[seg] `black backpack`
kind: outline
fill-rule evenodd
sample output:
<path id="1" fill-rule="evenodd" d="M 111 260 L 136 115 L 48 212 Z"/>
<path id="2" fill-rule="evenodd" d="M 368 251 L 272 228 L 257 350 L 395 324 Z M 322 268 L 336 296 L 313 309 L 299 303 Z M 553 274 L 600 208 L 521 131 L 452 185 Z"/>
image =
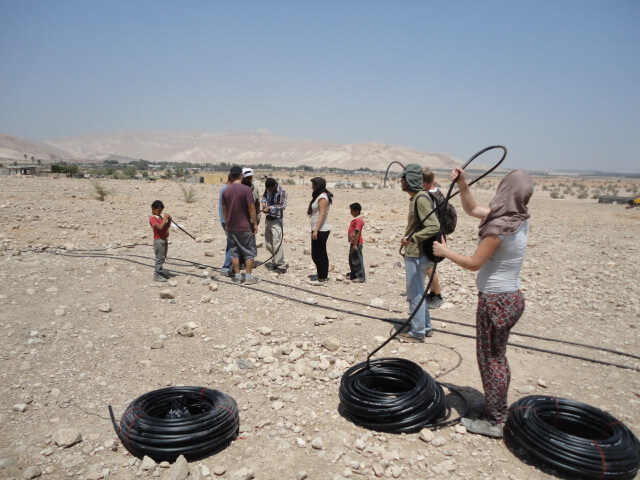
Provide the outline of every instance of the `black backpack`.
<path id="1" fill-rule="evenodd" d="M 457 222 L 457 213 L 454 206 L 448 201 L 444 209 L 442 208 L 445 203 L 445 197 L 439 189 L 434 192 L 428 192 L 436 209 L 436 215 L 441 225 L 441 229 L 445 235 L 452 234 L 455 230 Z"/>
<path id="2" fill-rule="evenodd" d="M 420 246 L 422 252 L 426 255 L 428 259 L 437 264 L 445 258 L 436 256 L 433 254 L 433 244 L 434 240 L 441 241 L 443 236 L 446 240 L 446 235 L 454 232 L 456 227 L 457 219 L 457 214 L 455 208 L 448 201 L 445 209 L 443 207 L 446 199 L 438 189 L 435 193 L 428 192 L 434 210 L 433 214 L 435 214 L 440 223 L 440 231 L 435 235 L 423 241 Z M 425 219 L 420 219 L 418 213 L 417 204 L 415 212 L 421 226 Z M 424 195 L 419 195 L 418 198 L 426 196 Z"/>

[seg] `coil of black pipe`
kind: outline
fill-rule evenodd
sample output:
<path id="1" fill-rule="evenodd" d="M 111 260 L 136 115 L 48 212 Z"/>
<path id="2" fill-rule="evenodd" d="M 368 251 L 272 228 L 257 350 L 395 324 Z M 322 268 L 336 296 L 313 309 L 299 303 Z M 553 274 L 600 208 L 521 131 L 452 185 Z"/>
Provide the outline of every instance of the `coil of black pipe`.
<path id="1" fill-rule="evenodd" d="M 132 455 L 141 458 L 146 455 L 158 462 L 165 461 L 173 462 L 182 454 L 188 460 L 196 460 L 220 451 L 236 438 L 239 426 L 239 418 L 237 404 L 233 398 L 219 391 L 194 386 L 170 387 L 149 392 L 140 396 L 131 403 L 125 411 L 118 427 L 110 405 L 109 410 L 114 428 L 121 442 Z"/>
<path id="2" fill-rule="evenodd" d="M 357 364 L 346 371 L 342 377 L 339 392 L 339 396 L 344 415 L 356 424 L 369 429 L 394 433 L 415 432 L 440 420 L 449 415 L 444 392 L 441 386 L 418 365 L 408 360 L 399 358 L 382 358 Z"/>
<path id="3" fill-rule="evenodd" d="M 542 462 L 577 477 L 588 479 L 611 479 L 622 480 L 635 478 L 640 465 L 640 443 L 635 435 L 621 422 L 611 415 L 597 408 L 577 401 L 547 396 L 527 396 L 512 404 L 509 409 L 505 432 L 505 441 L 514 443 Z"/>

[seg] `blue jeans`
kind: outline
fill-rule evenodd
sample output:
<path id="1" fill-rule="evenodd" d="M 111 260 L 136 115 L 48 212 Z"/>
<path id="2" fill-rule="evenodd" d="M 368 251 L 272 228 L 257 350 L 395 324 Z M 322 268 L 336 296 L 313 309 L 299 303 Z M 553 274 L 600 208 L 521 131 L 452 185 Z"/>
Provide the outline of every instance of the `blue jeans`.
<path id="1" fill-rule="evenodd" d="M 224 273 L 230 272 L 232 269 L 230 253 L 230 247 L 228 239 L 226 245 L 224 264 L 221 268 L 221 272 Z M 225 228 L 225 223 L 220 224 L 222 225 L 223 231 Z"/>
<path id="2" fill-rule="evenodd" d="M 409 303 L 411 312 L 415 309 L 424 293 L 426 273 L 430 263 L 426 256 L 414 257 L 405 256 L 406 291 L 407 299 Z M 411 320 L 411 325 L 410 334 L 415 337 L 420 338 L 424 337 L 426 330 L 431 330 L 430 313 L 425 299 L 422 303 L 419 309 Z"/>

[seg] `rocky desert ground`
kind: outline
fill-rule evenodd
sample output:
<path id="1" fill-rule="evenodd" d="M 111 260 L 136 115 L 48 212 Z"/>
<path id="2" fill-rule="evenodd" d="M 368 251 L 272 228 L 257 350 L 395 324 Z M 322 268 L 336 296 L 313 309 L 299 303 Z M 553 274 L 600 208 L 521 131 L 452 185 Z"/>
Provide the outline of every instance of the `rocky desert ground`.
<path id="1" fill-rule="evenodd" d="M 280 277 L 260 267 L 254 272 L 262 281 L 253 287 L 234 285 L 216 272 L 223 259 L 225 240 L 216 215 L 219 185 L 194 185 L 198 201 L 186 204 L 176 182 L 102 181 L 112 193 L 103 202 L 93 198 L 94 186 L 86 179 L 2 177 L 0 181 L 0 376 L 0 478 L 87 479 L 204 479 L 323 479 L 425 478 L 513 480 L 567 478 L 506 447 L 503 441 L 468 434 L 460 424 L 414 434 L 383 434 L 356 426 L 340 415 L 338 393 L 341 375 L 349 367 L 364 360 L 409 313 L 404 293 L 404 272 L 398 246 L 406 219 L 407 195 L 398 189 L 337 189 L 330 212 L 330 282 L 326 289 L 307 285 L 307 277 L 314 272 L 305 212 L 311 194 L 307 185 L 286 185 L 290 195 L 285 222 L 285 253 L 290 269 Z M 521 282 L 527 301 L 526 312 L 513 331 L 508 356 L 513 371 L 509 402 L 536 393 L 575 399 L 603 409 L 640 434 L 640 283 L 640 210 L 601 204 L 590 198 L 553 199 L 538 183 L 531 205 L 531 234 Z M 240 414 L 240 435 L 222 452 L 188 465 L 144 462 L 130 455 L 117 438 L 107 412 L 110 404 L 118 418 L 134 398 L 153 389 L 181 385 L 203 386 L 225 392 L 236 400 Z M 482 390 L 475 359 L 474 335 L 475 295 L 474 274 L 445 261 L 438 268 L 446 303 L 432 313 L 436 333 L 424 344 L 389 343 L 377 356 L 409 358 L 438 380 L 455 385 L 471 399 L 478 399 Z M 151 201 L 161 198 L 170 214 L 198 240 L 172 229 L 167 267 L 176 275 L 167 283 L 153 283 L 153 255 L 148 217 Z M 350 219 L 348 205 L 356 200 L 363 205 L 367 283 L 355 285 L 341 278 L 348 269 L 346 231 Z M 465 216 L 455 198 L 459 213 L 458 229 L 448 240 L 459 251 L 471 253 L 476 241 L 476 221 Z M 478 201 L 487 204 L 493 191 L 477 189 Z M 621 350 L 632 357 L 598 349 Z M 269 257 L 262 247 L 258 260 Z"/>

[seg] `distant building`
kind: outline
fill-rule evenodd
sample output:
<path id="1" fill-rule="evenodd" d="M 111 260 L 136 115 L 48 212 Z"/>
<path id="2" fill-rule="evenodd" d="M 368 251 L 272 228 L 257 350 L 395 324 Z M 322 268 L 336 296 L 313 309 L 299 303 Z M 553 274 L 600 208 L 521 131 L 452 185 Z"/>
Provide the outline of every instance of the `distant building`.
<path id="1" fill-rule="evenodd" d="M 602 196 L 598 198 L 598 203 L 611 204 L 633 204 L 634 200 L 634 197 L 611 196 Z"/>

